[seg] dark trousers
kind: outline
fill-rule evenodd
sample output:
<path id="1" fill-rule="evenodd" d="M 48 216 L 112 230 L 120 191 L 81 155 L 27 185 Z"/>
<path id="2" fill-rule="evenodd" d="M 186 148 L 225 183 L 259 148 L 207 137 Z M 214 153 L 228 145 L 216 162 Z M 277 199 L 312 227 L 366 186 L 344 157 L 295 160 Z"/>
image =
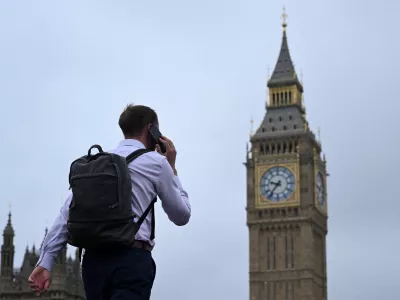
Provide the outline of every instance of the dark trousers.
<path id="1" fill-rule="evenodd" d="M 151 254 L 151 252 L 141 249 L 131 248 L 133 249 L 121 249 L 110 252 L 92 252 L 88 251 L 84 254 L 82 264 L 82 274 L 85 292 L 87 300 L 149 300 L 156 273 L 156 266 Z"/>

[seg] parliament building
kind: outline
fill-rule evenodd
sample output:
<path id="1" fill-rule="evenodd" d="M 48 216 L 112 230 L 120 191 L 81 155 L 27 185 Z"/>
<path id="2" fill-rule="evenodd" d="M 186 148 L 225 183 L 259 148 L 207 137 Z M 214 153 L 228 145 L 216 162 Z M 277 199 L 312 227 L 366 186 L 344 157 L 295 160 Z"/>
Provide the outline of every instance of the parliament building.
<path id="1" fill-rule="evenodd" d="M 49 291 L 38 298 L 31 290 L 28 283 L 28 278 L 35 266 L 39 258 L 39 250 L 34 246 L 30 249 L 26 248 L 22 264 L 20 268 L 16 268 L 14 264 L 14 238 L 15 234 L 12 224 L 11 213 L 9 213 L 7 224 L 3 232 L 3 243 L 1 247 L 0 285 L 0 300 L 34 300 L 38 299 L 51 300 L 85 300 L 83 286 L 80 274 L 80 265 L 78 257 L 78 251 L 76 251 L 75 260 L 67 256 L 67 249 L 65 246 L 58 257 L 52 272 L 52 282 Z M 45 235 L 48 233 L 46 229 Z"/>
<path id="2" fill-rule="evenodd" d="M 286 13 L 283 17 L 283 35 L 278 60 L 272 74 L 267 82 L 268 98 L 264 119 L 250 139 L 251 149 L 247 151 L 246 165 L 247 173 L 247 223 L 249 231 L 249 268 L 250 300 L 327 300 L 326 238 L 327 232 L 327 218 L 326 161 L 319 141 L 308 125 L 303 99 L 303 86 L 297 75 L 289 51 L 286 29 Z"/>

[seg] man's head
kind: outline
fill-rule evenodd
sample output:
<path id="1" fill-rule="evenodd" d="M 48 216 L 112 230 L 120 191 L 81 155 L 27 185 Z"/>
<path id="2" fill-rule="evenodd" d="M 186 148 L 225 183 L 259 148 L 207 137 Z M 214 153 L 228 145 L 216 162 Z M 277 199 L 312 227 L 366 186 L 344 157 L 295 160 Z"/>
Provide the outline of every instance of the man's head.
<path id="1" fill-rule="evenodd" d="M 149 129 L 152 123 L 153 124 L 158 127 L 158 118 L 156 112 L 152 109 L 146 106 L 139 105 L 135 105 L 131 104 L 126 107 L 120 116 L 119 121 L 119 125 L 124 135 L 125 139 L 136 139 L 140 141 L 144 144 L 147 149 L 155 150 L 155 142 L 149 133 Z"/>

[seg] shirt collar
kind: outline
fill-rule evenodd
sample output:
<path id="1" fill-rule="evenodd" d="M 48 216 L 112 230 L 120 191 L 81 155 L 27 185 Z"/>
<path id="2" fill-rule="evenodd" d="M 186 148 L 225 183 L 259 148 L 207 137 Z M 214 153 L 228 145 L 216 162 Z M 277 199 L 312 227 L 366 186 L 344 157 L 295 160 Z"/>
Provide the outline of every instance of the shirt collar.
<path id="1" fill-rule="evenodd" d="M 145 148 L 144 144 L 138 140 L 134 139 L 126 139 L 122 140 L 119 144 L 119 146 L 132 146 L 140 148 Z"/>

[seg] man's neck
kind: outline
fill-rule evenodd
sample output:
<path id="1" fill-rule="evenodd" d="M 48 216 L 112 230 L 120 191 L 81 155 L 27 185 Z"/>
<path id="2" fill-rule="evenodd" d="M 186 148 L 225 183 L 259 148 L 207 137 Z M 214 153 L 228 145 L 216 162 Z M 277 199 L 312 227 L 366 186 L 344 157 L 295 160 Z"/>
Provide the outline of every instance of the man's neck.
<path id="1" fill-rule="evenodd" d="M 147 150 L 148 146 L 147 143 L 146 138 L 140 137 L 142 136 L 138 137 L 127 137 L 126 135 L 125 139 L 129 139 L 138 141 L 142 143 L 145 147 Z"/>

